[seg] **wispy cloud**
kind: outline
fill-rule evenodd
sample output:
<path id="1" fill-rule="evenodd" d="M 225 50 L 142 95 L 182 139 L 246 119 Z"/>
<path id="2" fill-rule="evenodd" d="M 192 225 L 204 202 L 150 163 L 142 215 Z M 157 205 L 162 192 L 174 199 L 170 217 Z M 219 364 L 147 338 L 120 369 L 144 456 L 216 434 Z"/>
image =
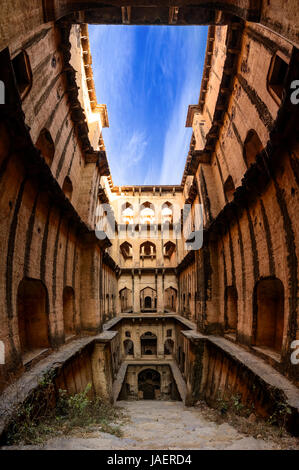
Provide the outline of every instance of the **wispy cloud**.
<path id="1" fill-rule="evenodd" d="M 184 65 L 180 77 L 181 87 L 174 101 L 169 119 L 168 129 L 165 134 L 162 164 L 160 178 L 160 184 L 171 184 L 180 183 L 188 151 L 192 133 L 192 129 L 185 127 L 188 105 L 197 103 L 200 89 L 205 48 L 207 29 L 193 28 L 186 32 L 184 39 L 185 43 L 184 52 L 185 50 Z"/>
<path id="2" fill-rule="evenodd" d="M 202 28 L 190 28 L 115 26 L 90 26 L 91 51 L 93 56 L 94 72 L 98 101 L 107 104 L 110 125 L 110 129 L 104 129 L 103 133 L 113 179 L 116 184 L 143 184 L 176 183 L 180 181 L 191 136 L 190 129 L 185 129 L 185 121 L 188 104 L 197 102 L 200 88 L 202 63 L 204 58 L 205 42 L 205 33 Z"/>

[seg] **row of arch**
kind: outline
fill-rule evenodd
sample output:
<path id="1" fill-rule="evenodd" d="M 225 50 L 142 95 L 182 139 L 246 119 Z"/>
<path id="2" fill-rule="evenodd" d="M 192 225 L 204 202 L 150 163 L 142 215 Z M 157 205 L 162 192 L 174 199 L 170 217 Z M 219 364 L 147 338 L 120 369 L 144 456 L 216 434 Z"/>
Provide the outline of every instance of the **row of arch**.
<path id="1" fill-rule="evenodd" d="M 157 294 L 156 290 L 149 286 L 142 289 L 139 294 L 140 310 L 143 311 L 151 311 L 157 309 Z M 119 293 L 121 312 L 124 313 L 133 311 L 133 301 L 132 290 L 126 287 L 124 287 Z M 177 291 L 174 287 L 170 287 L 166 288 L 164 292 L 164 309 L 172 311 L 176 311 L 177 299 Z"/>
<path id="2" fill-rule="evenodd" d="M 141 224 L 150 224 L 155 223 L 156 219 L 156 212 L 155 205 L 148 201 L 141 204 L 138 209 L 137 214 L 135 213 L 133 205 L 128 202 L 124 203 L 121 208 L 121 213 L 122 223 L 127 224 L 132 224 L 138 221 L 133 219 L 136 217 Z M 166 202 L 162 204 L 160 215 L 160 219 L 162 224 L 166 223 L 173 224 L 173 206 L 170 202 Z"/>
<path id="3" fill-rule="evenodd" d="M 144 241 L 146 242 L 141 243 L 139 249 L 139 254 L 140 258 L 150 258 L 154 259 L 156 256 L 156 247 L 155 243 L 148 241 Z M 120 246 L 120 251 L 124 258 L 128 259 L 133 257 L 133 247 L 129 242 L 125 241 Z M 167 241 L 163 246 L 163 256 L 170 258 L 176 249 L 176 245 L 171 241 Z"/>
<path id="4" fill-rule="evenodd" d="M 253 322 L 252 341 L 253 345 L 268 348 L 277 352 L 281 351 L 283 341 L 284 321 L 284 286 L 280 279 L 276 278 L 266 278 L 257 282 L 254 289 L 253 300 Z M 228 332 L 236 332 L 238 327 L 238 293 L 235 286 L 227 286 L 225 290 L 225 330 Z"/>
<path id="5" fill-rule="evenodd" d="M 151 332 L 147 332 L 140 336 L 140 343 L 141 355 L 157 355 L 157 336 Z M 125 356 L 130 355 L 134 356 L 134 342 L 130 339 L 126 339 L 123 343 L 124 350 Z M 167 338 L 164 343 L 164 355 L 172 355 L 174 351 L 174 342 L 171 338 Z"/>

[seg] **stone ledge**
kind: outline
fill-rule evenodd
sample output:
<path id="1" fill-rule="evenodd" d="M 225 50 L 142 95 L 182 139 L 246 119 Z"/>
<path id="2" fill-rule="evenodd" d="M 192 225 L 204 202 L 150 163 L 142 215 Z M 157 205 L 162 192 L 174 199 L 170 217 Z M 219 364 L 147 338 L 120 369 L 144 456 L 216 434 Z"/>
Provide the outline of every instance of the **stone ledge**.
<path id="1" fill-rule="evenodd" d="M 123 320 L 130 319 L 155 319 L 159 320 L 166 319 L 173 319 L 179 322 L 185 326 L 189 329 L 194 330 L 196 329 L 196 324 L 191 321 L 175 313 L 156 313 L 152 314 L 148 313 L 149 314 L 143 313 L 129 313 L 127 314 L 123 314 L 113 318 L 107 322 L 103 326 L 103 331 L 107 331 L 119 323 Z"/>
<path id="2" fill-rule="evenodd" d="M 63 346 L 58 350 L 40 361 L 29 370 L 25 372 L 19 379 L 7 387 L 1 395 L 0 412 L 0 438 L 18 406 L 25 401 L 28 397 L 38 386 L 42 378 L 51 371 L 57 371 L 72 358 L 82 352 L 87 347 L 95 343 L 104 343 L 109 342 L 119 333 L 114 331 L 100 333 L 98 336 L 90 336 L 77 339 Z"/>
<path id="3" fill-rule="evenodd" d="M 207 336 L 195 331 L 182 331 L 183 335 L 192 341 L 206 341 L 211 343 L 219 348 L 231 357 L 235 361 L 239 363 L 244 367 L 251 371 L 254 375 L 258 376 L 260 380 L 264 382 L 265 386 L 278 389 L 284 395 L 288 405 L 299 414 L 299 389 L 286 378 L 262 359 L 249 352 L 245 351 L 242 347 L 222 337 L 218 337 L 213 335 Z"/>

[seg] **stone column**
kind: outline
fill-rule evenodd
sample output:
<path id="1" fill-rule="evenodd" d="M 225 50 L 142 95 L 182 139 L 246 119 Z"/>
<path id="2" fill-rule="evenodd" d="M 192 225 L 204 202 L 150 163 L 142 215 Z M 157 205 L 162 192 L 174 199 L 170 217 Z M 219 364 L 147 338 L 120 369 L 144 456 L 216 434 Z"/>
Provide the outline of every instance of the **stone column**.
<path id="1" fill-rule="evenodd" d="M 93 381 L 94 385 L 96 394 L 109 401 L 113 403 L 112 388 L 113 379 L 112 376 L 111 357 L 111 353 L 109 349 L 109 346 L 103 343 L 97 343 L 92 354 L 91 358 Z"/>
<path id="2" fill-rule="evenodd" d="M 85 239 L 83 254 L 81 261 L 81 297 L 80 301 L 81 321 L 81 326 L 83 331 L 96 332 L 100 329 L 101 325 L 100 289 L 100 279 L 99 277 L 101 265 L 102 252 L 97 243 L 92 237 L 87 236 Z"/>
<path id="3" fill-rule="evenodd" d="M 163 312 L 164 310 L 164 303 L 163 288 L 162 283 L 163 285 L 162 275 L 163 277 L 162 271 L 161 273 L 157 272 L 156 274 L 157 278 L 157 311 L 159 312 Z"/>
<path id="4" fill-rule="evenodd" d="M 164 359 L 164 352 L 163 329 L 162 325 L 159 325 L 157 333 L 157 355 L 158 359 Z"/>
<path id="5" fill-rule="evenodd" d="M 134 337 L 134 358 L 139 359 L 141 356 L 141 348 L 140 333 L 140 329 L 136 326 L 135 325 L 134 332 L 135 332 Z"/>

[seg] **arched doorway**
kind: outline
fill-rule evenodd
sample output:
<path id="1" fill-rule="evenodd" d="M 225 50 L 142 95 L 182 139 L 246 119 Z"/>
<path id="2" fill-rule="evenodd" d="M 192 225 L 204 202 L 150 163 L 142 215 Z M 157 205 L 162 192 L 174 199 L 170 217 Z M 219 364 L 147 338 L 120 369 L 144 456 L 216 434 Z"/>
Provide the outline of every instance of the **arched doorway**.
<path id="1" fill-rule="evenodd" d="M 124 349 L 125 355 L 134 355 L 134 345 L 133 341 L 128 339 L 124 341 Z"/>
<path id="2" fill-rule="evenodd" d="M 63 291 L 63 314 L 64 328 L 65 336 L 66 338 L 73 335 L 75 333 L 74 324 L 75 307 L 74 302 L 74 290 L 70 287 L 65 287 Z"/>
<path id="3" fill-rule="evenodd" d="M 256 162 L 256 158 L 258 154 L 262 151 L 263 147 L 263 145 L 258 135 L 255 130 L 251 129 L 247 134 L 244 144 L 243 152 L 244 158 L 248 167 Z"/>
<path id="4" fill-rule="evenodd" d="M 225 329 L 226 331 L 234 333 L 237 329 L 238 313 L 238 296 L 236 288 L 233 286 L 227 286 L 225 292 L 226 312 L 226 317 L 225 322 L 226 320 Z"/>
<path id="5" fill-rule="evenodd" d="M 48 324 L 48 317 L 46 309 L 47 303 L 47 290 L 41 281 L 27 278 L 25 278 L 19 284 L 17 296 L 17 306 L 18 324 L 21 353 L 23 355 L 49 347 Z"/>
<path id="6" fill-rule="evenodd" d="M 145 332 L 141 337 L 141 355 L 156 355 L 157 353 L 157 336 L 151 332 Z"/>
<path id="7" fill-rule="evenodd" d="M 254 296 L 254 321 L 256 324 L 254 334 L 255 345 L 268 348 L 278 352 L 281 351 L 283 337 L 284 321 L 284 288 L 282 282 L 277 278 L 269 278 L 258 281 L 255 287 Z"/>
<path id="8" fill-rule="evenodd" d="M 164 301 L 165 309 L 169 311 L 175 312 L 176 311 L 177 295 L 177 291 L 176 289 L 172 287 L 167 287 L 169 288 L 165 289 L 164 297 Z"/>
<path id="9" fill-rule="evenodd" d="M 122 313 L 127 313 L 131 312 L 133 308 L 132 295 L 132 291 L 126 287 L 119 291 L 120 300 L 121 310 Z"/>
<path id="10" fill-rule="evenodd" d="M 147 369 L 140 372 L 138 376 L 138 391 L 143 393 L 143 399 L 153 400 L 156 399 L 157 394 L 160 393 L 161 387 L 161 378 L 160 373 L 152 369 Z"/>
<path id="11" fill-rule="evenodd" d="M 165 355 L 169 355 L 173 354 L 174 348 L 174 344 L 173 340 L 169 339 L 167 339 L 164 344 L 164 353 Z"/>
<path id="12" fill-rule="evenodd" d="M 142 312 L 148 312 L 148 313 L 156 311 L 157 307 L 157 295 L 156 290 L 151 287 L 146 287 L 140 291 L 140 308 Z"/>

